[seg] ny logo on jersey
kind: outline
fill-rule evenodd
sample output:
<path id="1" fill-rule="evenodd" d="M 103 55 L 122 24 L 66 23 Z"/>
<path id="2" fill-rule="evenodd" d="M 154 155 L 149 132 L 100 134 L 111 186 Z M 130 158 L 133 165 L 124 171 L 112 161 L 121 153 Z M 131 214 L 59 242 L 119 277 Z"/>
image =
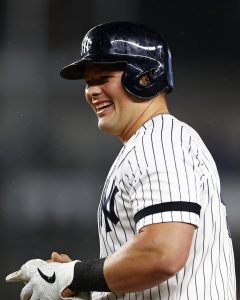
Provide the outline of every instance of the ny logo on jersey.
<path id="1" fill-rule="evenodd" d="M 115 225 L 118 223 L 119 219 L 116 214 L 114 210 L 115 198 L 115 196 L 119 190 L 118 189 L 113 183 L 109 196 L 106 199 L 106 193 L 102 203 L 102 208 L 104 215 L 105 220 L 106 232 L 108 232 L 112 231 L 109 224 L 109 220 Z M 109 202 L 109 211 L 107 208 Z"/>

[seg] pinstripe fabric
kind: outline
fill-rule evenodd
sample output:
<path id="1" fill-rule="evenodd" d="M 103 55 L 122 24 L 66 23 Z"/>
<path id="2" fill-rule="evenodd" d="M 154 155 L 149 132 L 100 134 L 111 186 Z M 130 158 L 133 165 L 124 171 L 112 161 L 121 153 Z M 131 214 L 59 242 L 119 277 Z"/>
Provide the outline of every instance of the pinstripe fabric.
<path id="1" fill-rule="evenodd" d="M 217 169 L 213 158 L 197 133 L 189 126 L 170 115 L 160 115 L 146 122 L 123 147 L 108 174 L 102 194 L 98 214 L 99 237 L 100 243 L 100 258 L 110 255 L 139 232 L 141 228 L 149 224 L 165 222 L 183 222 L 190 223 L 196 226 L 189 257 L 184 268 L 173 277 L 156 287 L 135 293 L 116 295 L 112 293 L 93 293 L 93 299 L 124 299 L 199 300 L 236 300 L 235 270 L 232 244 L 226 220 L 226 209 L 221 197 L 220 182 Z"/>

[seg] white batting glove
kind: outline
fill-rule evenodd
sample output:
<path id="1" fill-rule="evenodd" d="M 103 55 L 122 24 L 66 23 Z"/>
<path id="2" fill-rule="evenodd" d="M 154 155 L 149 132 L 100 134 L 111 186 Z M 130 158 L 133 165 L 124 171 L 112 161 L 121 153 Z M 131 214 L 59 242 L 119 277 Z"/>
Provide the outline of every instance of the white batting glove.
<path id="1" fill-rule="evenodd" d="M 60 263 L 54 262 L 48 263 L 40 259 L 34 259 L 27 262 L 22 266 L 20 270 L 10 274 L 6 278 L 6 282 L 12 282 L 21 281 L 26 284 L 22 290 L 20 296 L 20 300 L 58 300 L 62 299 L 69 300 L 90 300 L 90 293 L 86 292 L 82 292 L 72 297 L 64 298 L 61 295 L 63 290 L 68 287 L 71 283 L 73 279 L 74 273 L 74 267 L 77 261 L 72 261 L 68 263 Z"/>

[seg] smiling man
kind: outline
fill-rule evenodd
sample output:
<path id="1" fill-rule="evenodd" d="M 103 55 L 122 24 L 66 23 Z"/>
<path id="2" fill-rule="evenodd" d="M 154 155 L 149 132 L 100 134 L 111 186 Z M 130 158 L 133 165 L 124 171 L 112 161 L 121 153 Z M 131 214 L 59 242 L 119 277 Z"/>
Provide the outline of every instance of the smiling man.
<path id="1" fill-rule="evenodd" d="M 123 142 L 123 146 L 108 174 L 102 193 L 98 213 L 98 221 L 100 248 L 100 259 L 85 261 L 73 261 L 67 256 L 54 252 L 50 263 L 33 268 L 28 285 L 23 289 L 22 299 L 27 300 L 32 295 L 38 295 L 34 299 L 59 299 L 60 295 L 72 299 L 80 291 L 92 291 L 91 299 L 112 299 L 211 300 L 236 299 L 235 270 L 232 243 L 226 219 L 226 209 L 221 197 L 220 180 L 214 160 L 196 131 L 170 114 L 167 105 L 167 95 L 173 87 L 170 49 L 165 40 L 156 32 L 144 26 L 127 22 L 114 22 L 97 26 L 90 30 L 83 39 L 80 59 L 62 69 L 61 76 L 67 79 L 82 79 L 86 82 L 85 97 L 97 117 L 99 129 L 117 137 Z M 54 274 L 59 285 L 55 298 L 51 295 L 54 283 L 43 283 L 42 274 Z M 46 288 L 39 292 L 41 286 Z M 25 268 L 29 270 L 29 262 Z"/>
<path id="2" fill-rule="evenodd" d="M 86 65 L 83 72 L 83 77 L 86 83 L 85 95 L 88 102 L 98 117 L 98 125 L 99 129 L 116 136 L 120 138 L 123 143 L 127 142 L 127 141 L 146 120 L 158 114 L 168 113 L 165 94 L 161 94 L 157 97 L 148 101 L 140 101 L 135 96 L 128 93 L 124 88 L 121 80 L 124 72 L 124 65 L 120 63 L 118 64 L 96 64 Z M 144 75 L 140 80 L 141 83 L 146 79 L 148 75 Z"/>

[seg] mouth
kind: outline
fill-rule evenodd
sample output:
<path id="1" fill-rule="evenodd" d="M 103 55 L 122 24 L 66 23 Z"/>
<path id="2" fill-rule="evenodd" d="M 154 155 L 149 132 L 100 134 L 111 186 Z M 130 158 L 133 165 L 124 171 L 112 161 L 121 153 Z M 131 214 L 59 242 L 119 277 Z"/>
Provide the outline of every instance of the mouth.
<path id="1" fill-rule="evenodd" d="M 103 102 L 96 105 L 95 106 L 96 111 L 98 114 L 104 111 L 109 108 L 109 107 L 113 105 L 114 104 L 110 101 L 105 101 L 107 102 Z"/>

